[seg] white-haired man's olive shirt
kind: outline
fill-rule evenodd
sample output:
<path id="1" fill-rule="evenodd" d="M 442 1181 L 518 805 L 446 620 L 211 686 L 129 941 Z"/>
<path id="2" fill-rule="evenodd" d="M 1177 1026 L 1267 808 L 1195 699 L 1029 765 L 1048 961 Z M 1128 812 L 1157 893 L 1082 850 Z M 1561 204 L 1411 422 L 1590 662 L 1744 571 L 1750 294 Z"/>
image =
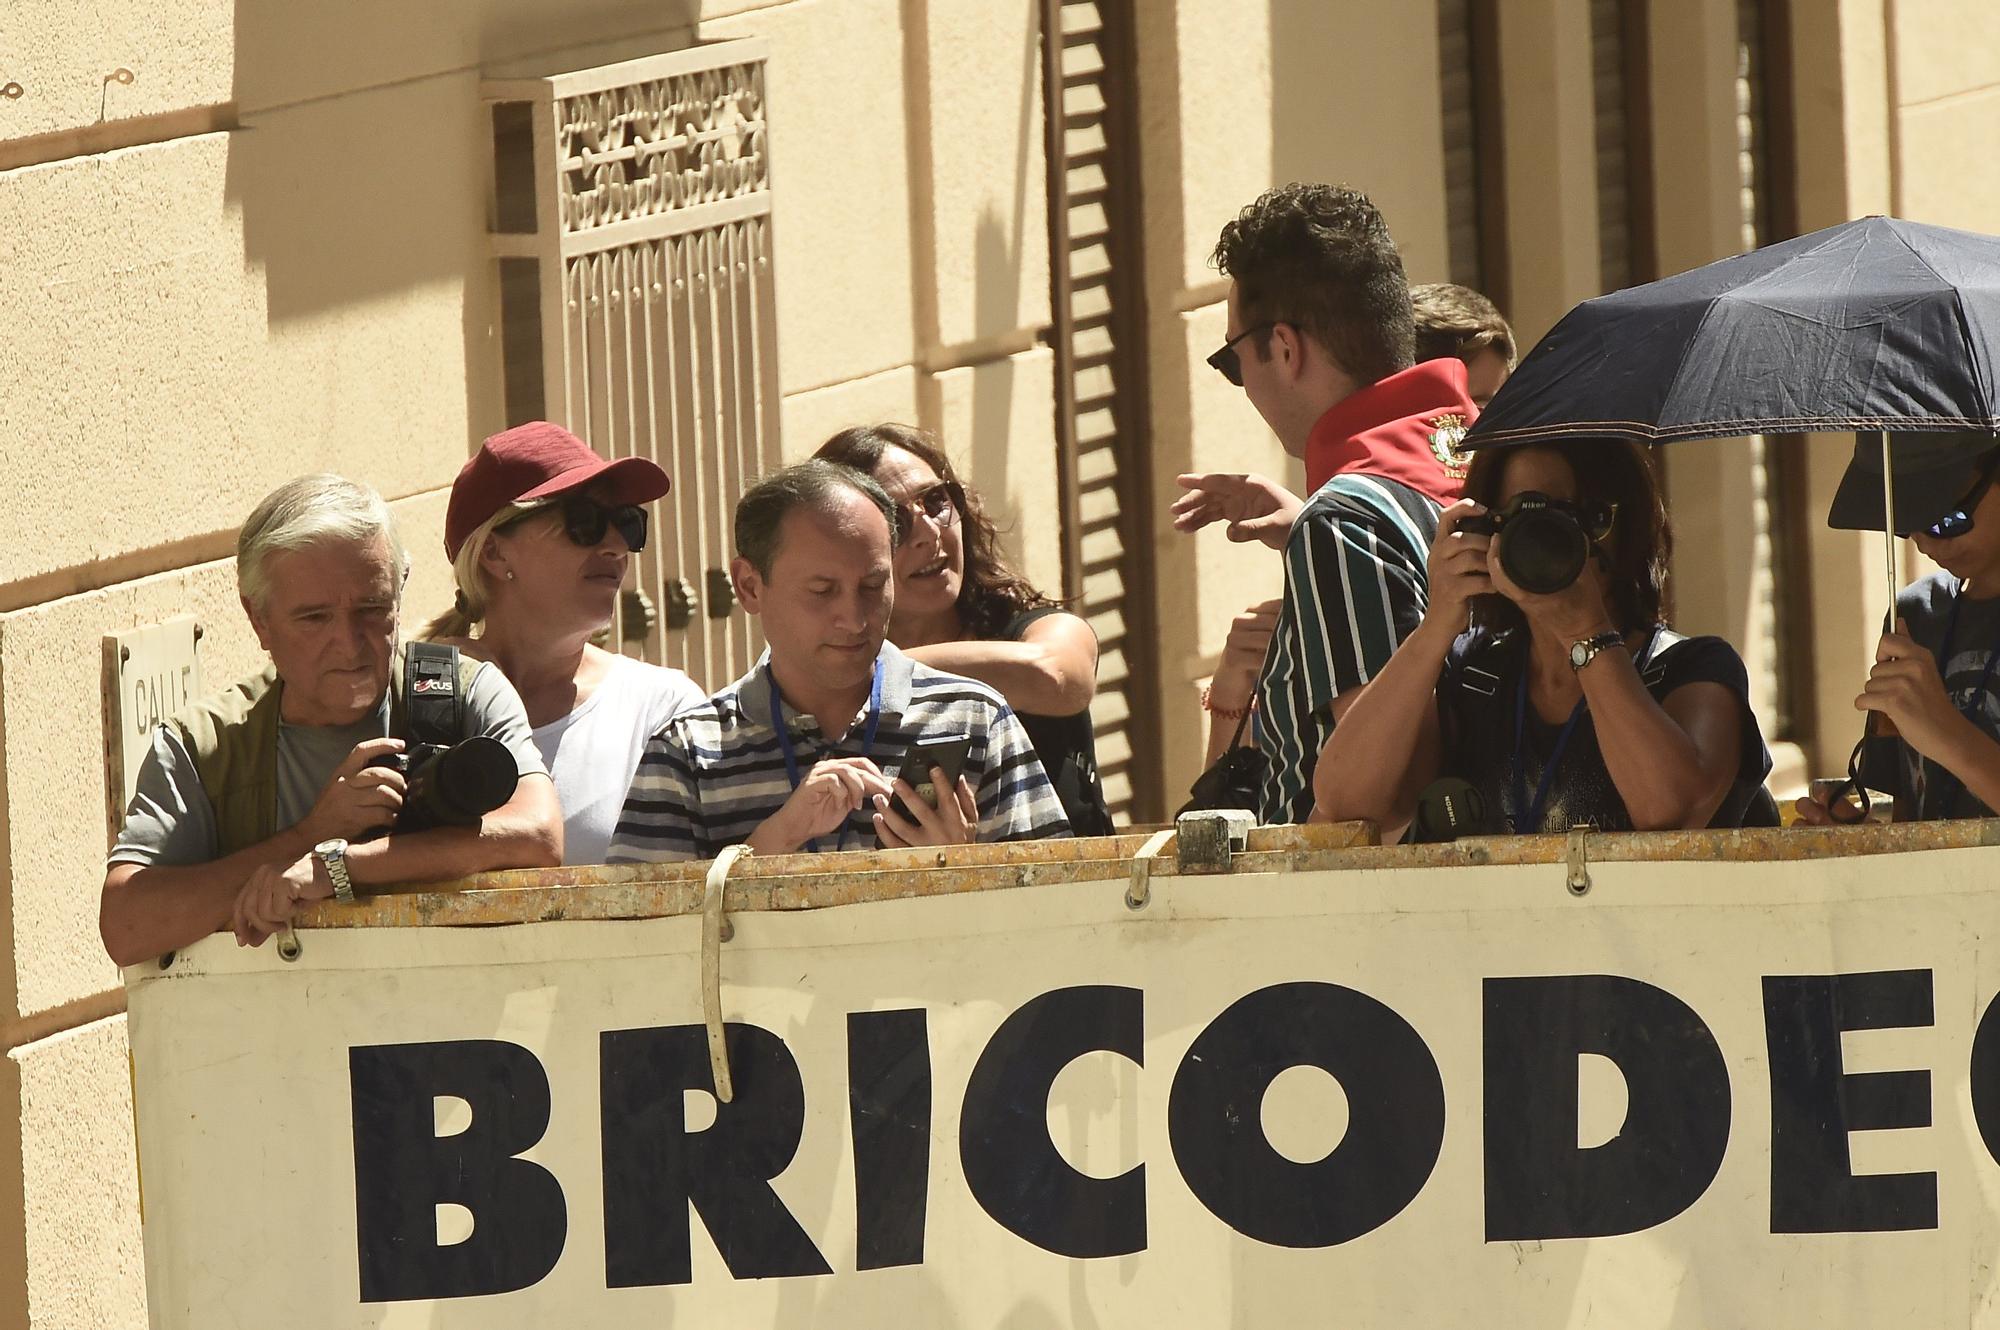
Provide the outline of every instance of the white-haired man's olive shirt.
<path id="1" fill-rule="evenodd" d="M 107 862 L 180 867 L 209 862 L 220 857 L 220 832 L 215 812 L 197 772 L 195 759 L 172 726 L 159 726 L 142 766 L 119 838 Z M 310 812 L 333 773 L 359 743 L 388 735 L 391 700 L 387 689 L 376 712 L 352 726 L 300 726 L 278 723 L 277 769 L 277 828 L 292 827 Z M 487 662 L 478 668 L 465 692 L 463 738 L 486 735 L 502 742 L 513 755 L 520 776 L 547 774 L 517 691 L 498 668 Z"/>

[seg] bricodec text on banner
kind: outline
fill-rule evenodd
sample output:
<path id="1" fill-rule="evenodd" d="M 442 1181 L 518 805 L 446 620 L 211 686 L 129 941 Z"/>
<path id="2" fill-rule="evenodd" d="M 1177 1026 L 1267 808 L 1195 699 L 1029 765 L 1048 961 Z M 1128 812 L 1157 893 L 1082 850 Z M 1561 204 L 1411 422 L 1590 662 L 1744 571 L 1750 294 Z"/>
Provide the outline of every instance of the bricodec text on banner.
<path id="1" fill-rule="evenodd" d="M 308 931 L 297 963 L 214 938 L 130 982 L 149 1293 L 157 1328 L 235 1324 L 510 1327 L 660 1323 L 797 1327 L 1150 1325 L 1960 1327 L 1993 1317 L 2000 1232 L 1999 848 L 1800 861 L 1594 863 L 1589 896 L 1567 893 L 1561 864 L 1155 877 L 1146 909 L 1128 908 L 1125 879 L 732 915 L 721 988 L 735 1098 L 713 1097 L 700 996 L 701 918 Z"/>

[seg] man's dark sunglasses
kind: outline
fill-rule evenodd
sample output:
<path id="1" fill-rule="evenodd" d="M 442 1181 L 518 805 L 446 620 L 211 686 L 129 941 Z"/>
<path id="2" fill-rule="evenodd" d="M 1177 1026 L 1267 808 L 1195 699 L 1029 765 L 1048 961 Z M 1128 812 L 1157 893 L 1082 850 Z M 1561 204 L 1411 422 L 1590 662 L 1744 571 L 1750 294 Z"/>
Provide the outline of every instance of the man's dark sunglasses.
<path id="1" fill-rule="evenodd" d="M 1995 469 L 1993 458 L 1989 458 L 1983 465 L 1978 479 L 1971 490 L 1960 502 L 1954 510 L 1925 529 L 1925 534 L 1935 539 L 1945 540 L 1956 539 L 1971 533 L 1974 528 L 1973 513 L 1993 482 Z"/>
<path id="2" fill-rule="evenodd" d="M 1235 348 L 1238 343 L 1250 336 L 1268 331 L 1276 326 L 1274 321 L 1259 324 L 1247 329 L 1225 342 L 1223 346 L 1207 358 L 1207 363 L 1225 377 L 1232 385 L 1240 388 L 1243 382 L 1240 357 Z"/>
<path id="3" fill-rule="evenodd" d="M 610 530 L 616 528 L 631 552 L 637 553 L 644 549 L 648 535 L 648 515 L 643 507 L 636 505 L 606 505 L 587 497 L 571 496 L 563 499 L 556 506 L 563 519 L 563 528 L 568 538 L 579 547 L 593 549 L 602 543 Z M 521 520 L 537 515 L 538 511 L 525 514 Z"/>

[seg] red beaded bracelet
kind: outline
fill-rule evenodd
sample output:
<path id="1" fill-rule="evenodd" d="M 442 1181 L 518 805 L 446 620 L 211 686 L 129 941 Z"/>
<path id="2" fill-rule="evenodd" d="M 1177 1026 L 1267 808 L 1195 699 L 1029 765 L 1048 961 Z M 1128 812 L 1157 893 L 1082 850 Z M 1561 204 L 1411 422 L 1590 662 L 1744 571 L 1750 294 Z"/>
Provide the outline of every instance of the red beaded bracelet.
<path id="1" fill-rule="evenodd" d="M 1216 717 L 1226 721 L 1237 721 L 1243 719 L 1248 713 L 1257 710 L 1257 698 L 1253 695 L 1243 708 L 1231 709 L 1212 705 L 1211 685 L 1204 685 L 1200 698 L 1201 708 Z"/>

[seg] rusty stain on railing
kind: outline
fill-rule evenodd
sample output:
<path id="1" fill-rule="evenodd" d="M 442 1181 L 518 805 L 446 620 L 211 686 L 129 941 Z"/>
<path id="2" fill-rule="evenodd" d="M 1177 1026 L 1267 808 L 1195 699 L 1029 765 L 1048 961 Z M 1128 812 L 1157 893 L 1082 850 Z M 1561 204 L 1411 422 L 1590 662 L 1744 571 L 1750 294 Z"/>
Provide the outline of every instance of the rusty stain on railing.
<path id="1" fill-rule="evenodd" d="M 742 859 L 731 872 L 731 913 L 820 909 L 864 902 L 1129 879 L 1131 860 L 1149 837 L 1145 832 L 1108 838 Z M 350 905 L 316 902 L 297 920 L 301 928 L 463 926 L 570 920 L 629 920 L 693 914 L 701 910 L 706 863 L 588 866 L 488 873 L 458 881 L 393 888 Z M 1592 834 L 1588 845 L 1591 862 L 1777 862 L 2000 846 L 2000 820 L 1843 827 Z M 1437 845 L 1380 846 L 1369 823 L 1253 828 L 1247 849 L 1233 858 L 1231 875 L 1428 869 L 1501 865 L 1564 864 L 1567 842 L 1563 836 L 1478 837 Z M 1178 875 L 1171 849 L 1152 868 L 1155 879 Z"/>

